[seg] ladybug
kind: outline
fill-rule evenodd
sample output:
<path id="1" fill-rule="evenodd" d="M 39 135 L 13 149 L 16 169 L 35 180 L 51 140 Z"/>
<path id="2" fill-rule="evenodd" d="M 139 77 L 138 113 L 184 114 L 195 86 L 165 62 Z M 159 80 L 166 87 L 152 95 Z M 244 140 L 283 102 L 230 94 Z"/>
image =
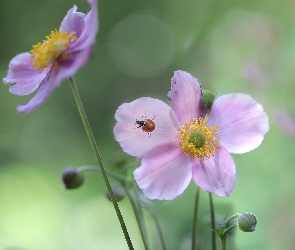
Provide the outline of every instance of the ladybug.
<path id="1" fill-rule="evenodd" d="M 145 119 L 143 120 L 136 120 L 136 124 L 140 126 L 136 127 L 139 128 L 141 127 L 143 131 L 149 133 L 155 130 L 155 124 L 153 120 L 154 119 Z"/>

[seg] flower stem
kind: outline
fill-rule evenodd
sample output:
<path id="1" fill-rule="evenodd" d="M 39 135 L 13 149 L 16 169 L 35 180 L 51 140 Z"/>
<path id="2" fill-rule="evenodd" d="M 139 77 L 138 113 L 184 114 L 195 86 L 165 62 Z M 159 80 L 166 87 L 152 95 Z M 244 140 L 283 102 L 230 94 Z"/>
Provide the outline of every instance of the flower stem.
<path id="1" fill-rule="evenodd" d="M 222 239 L 221 238 L 221 242 L 222 250 L 226 250 L 226 238 Z"/>
<path id="2" fill-rule="evenodd" d="M 135 201 L 136 197 L 135 198 L 136 194 L 135 192 L 133 195 L 131 194 L 126 182 L 122 182 L 123 185 L 125 189 L 127 195 L 129 199 L 135 216 L 139 229 L 143 242 L 145 249 L 146 250 L 148 250 L 149 249 L 148 244 L 148 240 L 147 236 L 146 229 L 143 216 L 141 205 L 140 206 L 139 202 Z"/>
<path id="3" fill-rule="evenodd" d="M 166 247 L 163 234 L 158 220 L 156 216 L 153 212 L 149 211 L 147 212 L 149 212 L 151 216 L 154 220 L 159 236 L 162 249 L 162 250 L 166 250 Z"/>
<path id="4" fill-rule="evenodd" d="M 128 246 L 130 250 L 134 249 L 129 235 L 122 215 L 120 209 L 116 200 L 110 184 L 99 153 L 92 131 L 85 112 L 76 84 L 72 76 L 69 79 L 70 83 L 79 112 L 85 129 L 89 139 L 91 145 L 94 152 L 95 156 L 106 186 L 112 202 L 118 218 L 123 232 Z"/>
<path id="5" fill-rule="evenodd" d="M 192 250 L 195 250 L 196 246 L 196 236 L 197 220 L 198 209 L 199 201 L 199 197 L 200 189 L 201 188 L 197 187 L 196 195 L 195 196 L 195 200 L 193 216 L 192 234 Z"/>
<path id="6" fill-rule="evenodd" d="M 212 250 L 216 250 L 216 241 L 215 224 L 215 219 L 214 208 L 213 204 L 212 193 L 209 193 L 209 199 L 210 209 L 211 225 L 211 229 L 212 245 Z"/>
<path id="7" fill-rule="evenodd" d="M 146 247 L 149 248 L 148 245 L 148 236 L 147 232 L 146 225 L 144 218 L 143 209 L 141 203 L 141 202 L 138 197 L 136 188 L 135 187 L 134 182 L 130 182 L 130 184 L 134 193 L 134 199 L 137 205 L 140 220 L 143 233 L 144 239 L 146 242 Z"/>
<path id="8" fill-rule="evenodd" d="M 240 213 L 237 213 L 233 215 L 226 219 L 227 222 L 231 222 L 230 221 L 235 219 L 241 215 Z"/>
<path id="9" fill-rule="evenodd" d="M 238 225 L 235 223 L 231 225 L 227 228 L 225 229 L 227 230 L 224 230 L 220 238 L 222 239 L 226 239 L 228 235 L 228 234 Z"/>
<path id="10" fill-rule="evenodd" d="M 90 165 L 85 165 L 81 166 L 77 168 L 80 172 L 89 171 L 93 171 L 101 173 L 100 169 L 96 166 Z M 107 169 L 105 169 L 106 174 L 111 177 L 121 182 L 125 180 L 123 176 L 121 176 L 118 174 Z"/>

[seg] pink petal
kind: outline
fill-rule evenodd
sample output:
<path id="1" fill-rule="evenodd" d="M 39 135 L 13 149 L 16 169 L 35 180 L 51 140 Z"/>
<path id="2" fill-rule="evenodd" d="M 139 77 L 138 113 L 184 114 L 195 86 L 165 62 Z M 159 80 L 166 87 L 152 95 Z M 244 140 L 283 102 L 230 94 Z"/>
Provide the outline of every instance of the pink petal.
<path id="1" fill-rule="evenodd" d="M 169 200 L 173 199 L 177 196 L 184 192 L 191 180 L 192 176 L 192 164 L 191 157 L 184 156 L 182 152 L 179 148 L 175 147 L 175 148 L 165 153 L 152 158 L 142 159 L 140 168 L 136 169 L 134 173 L 134 178 L 138 185 L 143 191 L 146 197 L 150 199 Z"/>
<path id="2" fill-rule="evenodd" d="M 77 52 L 73 52 L 72 57 L 66 60 L 60 61 L 59 62 L 59 63 L 61 78 L 62 79 L 68 78 L 75 75 L 80 68 L 88 61 L 91 56 L 92 52 L 92 48 L 88 48 Z"/>
<path id="3" fill-rule="evenodd" d="M 35 95 L 27 104 L 23 105 L 18 105 L 17 108 L 18 112 L 23 114 L 28 113 L 36 109 L 42 104 L 46 101 L 53 91 L 59 84 L 61 80 L 59 76 L 59 71 L 55 68 L 48 74 L 47 78 L 45 78 L 36 94 Z"/>
<path id="4" fill-rule="evenodd" d="M 91 6 L 91 10 L 89 12 L 86 16 L 84 22 L 84 27 L 80 36 L 78 40 L 72 44 L 71 45 L 68 51 L 68 52 L 72 52 L 81 50 L 88 49 L 94 45 L 96 40 L 96 36 L 98 31 L 99 26 L 98 17 L 97 1 L 95 0 L 88 0 L 89 5 Z M 77 24 L 77 28 L 80 28 L 80 23 L 78 26 Z M 72 25 L 75 26 L 76 24 Z M 73 29 L 76 30 L 76 28 Z"/>
<path id="5" fill-rule="evenodd" d="M 114 128 L 115 139 L 117 140 L 125 153 L 141 158 L 154 156 L 165 152 L 176 146 L 172 141 L 176 141 L 176 135 L 175 131 L 179 128 L 179 123 L 174 113 L 170 107 L 162 101 L 148 97 L 142 97 L 130 103 L 123 103 L 117 110 L 115 116 L 117 123 Z M 153 119 L 155 126 L 155 130 L 149 133 L 143 131 L 136 122 L 136 120 L 143 120 L 146 119 Z"/>
<path id="6" fill-rule="evenodd" d="M 198 159 L 195 160 L 193 168 L 193 179 L 197 185 L 203 190 L 207 192 L 211 192 L 218 196 L 229 196 L 233 190 L 235 185 L 236 179 L 235 164 L 231 156 L 226 150 L 221 149 L 217 151 L 214 157 L 210 157 L 210 159 L 206 160 L 201 164 Z"/>
<path id="7" fill-rule="evenodd" d="M 177 70 L 179 71 L 175 71 L 174 76 L 171 81 L 171 90 L 168 94 L 168 98 L 172 101 L 172 108 L 179 120 L 181 124 L 185 123 L 189 119 L 199 117 L 203 115 L 203 110 L 201 106 L 202 90 L 199 81 L 190 74 L 184 71 Z"/>
<path id="8" fill-rule="evenodd" d="M 267 114 L 264 111 L 262 106 L 250 96 L 243 94 L 230 94 L 221 96 L 215 100 L 208 121 L 208 126 L 218 124 L 220 132 L 215 135 L 220 138 L 220 143 L 229 153 L 244 153 L 254 149 L 260 145 L 269 129 L 269 123 Z"/>
<path id="9" fill-rule="evenodd" d="M 86 15 L 84 13 L 78 12 L 77 11 L 77 6 L 75 6 L 69 10 L 63 20 L 59 29 L 60 33 L 61 32 L 69 31 L 67 32 L 75 31 L 76 33 L 76 37 L 79 38 L 84 28 L 85 19 Z"/>
<path id="10" fill-rule="evenodd" d="M 46 68 L 40 72 L 36 70 L 32 69 L 31 63 L 32 59 L 31 54 L 27 52 L 16 55 L 10 62 L 9 65 L 9 69 L 7 75 L 3 80 L 4 83 L 14 83 L 10 86 L 9 90 L 11 93 L 16 95 L 21 96 L 27 95 L 33 93 L 37 89 L 48 73 L 51 67 Z"/>

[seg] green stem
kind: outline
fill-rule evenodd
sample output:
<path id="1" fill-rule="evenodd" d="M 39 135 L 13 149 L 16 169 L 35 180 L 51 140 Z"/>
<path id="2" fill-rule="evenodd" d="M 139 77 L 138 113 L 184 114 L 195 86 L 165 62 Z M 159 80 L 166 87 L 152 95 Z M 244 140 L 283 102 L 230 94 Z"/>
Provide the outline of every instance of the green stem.
<path id="1" fill-rule="evenodd" d="M 122 184 L 129 199 L 133 209 L 139 228 L 143 241 L 146 250 L 148 247 L 147 242 L 148 242 L 146 229 L 145 222 L 144 223 L 142 208 L 135 194 L 133 199 L 132 195 L 127 186 L 128 180 L 122 176 L 119 175 L 107 169 L 105 169 L 107 175 L 114 178 Z M 81 166 L 77 169 L 80 171 L 93 171 L 101 173 L 100 169 L 98 167 L 89 165 L 83 165 L 85 166 Z M 135 189 L 134 192 L 136 194 Z M 135 203 L 136 200 L 136 205 Z"/>
<path id="2" fill-rule="evenodd" d="M 224 230 L 220 238 L 222 239 L 226 239 L 229 234 L 237 225 L 237 223 L 235 223 L 231 225 L 227 228 L 225 229 L 227 230 Z"/>
<path id="3" fill-rule="evenodd" d="M 143 210 L 138 199 L 136 195 L 133 198 L 131 193 L 130 193 L 128 189 L 127 184 L 129 180 L 123 176 L 121 176 L 107 169 L 105 169 L 107 175 L 115 179 L 120 182 L 123 186 L 132 206 L 135 215 L 140 231 L 146 249 L 148 249 L 147 244 L 148 240 L 145 222 L 143 218 Z M 78 170 L 82 172 L 85 171 L 93 171 L 101 173 L 100 169 L 96 166 L 88 165 L 83 165 L 78 168 Z M 131 183 L 134 194 L 137 194 L 133 184 Z M 154 217 L 155 221 L 157 220 Z M 161 241 L 162 247 L 163 245 Z M 163 249 L 165 250 L 165 246 Z M 159 225 L 156 226 L 159 227 Z M 160 237 L 162 237 L 161 234 Z"/>
<path id="4" fill-rule="evenodd" d="M 129 235 L 122 215 L 120 209 L 116 200 L 110 184 L 99 153 L 93 134 L 84 109 L 83 106 L 77 87 L 73 78 L 74 77 L 70 77 L 69 79 L 70 83 L 79 112 L 85 129 L 89 139 L 91 145 L 94 152 L 95 156 L 106 186 L 113 204 L 115 210 L 121 226 L 123 232 L 128 246 L 130 250 L 134 249 Z"/>
<path id="5" fill-rule="evenodd" d="M 193 216 L 192 234 L 192 250 L 195 250 L 196 248 L 196 234 L 197 222 L 197 218 L 199 202 L 199 197 L 200 189 L 201 188 L 197 187 L 196 195 L 195 196 L 195 200 Z"/>
<path id="6" fill-rule="evenodd" d="M 125 189 L 127 195 L 129 199 L 135 216 L 139 229 L 143 242 L 145 249 L 147 250 L 149 249 L 148 245 L 148 241 L 147 236 L 145 225 L 143 218 L 143 215 L 141 205 L 136 202 L 135 201 L 136 197 L 132 197 L 132 195 L 130 192 L 128 187 L 127 186 L 126 182 L 122 182 L 123 185 Z M 134 193 L 134 196 L 136 196 L 136 193 Z"/>
<path id="7" fill-rule="evenodd" d="M 212 250 L 216 250 L 216 241 L 215 224 L 215 219 L 214 208 L 213 204 L 212 193 L 209 193 L 209 199 L 210 209 L 211 225 L 211 229 L 212 245 Z"/>
<path id="8" fill-rule="evenodd" d="M 137 205 L 138 210 L 139 214 L 139 216 L 141 224 L 144 237 L 146 241 L 146 243 L 148 243 L 148 236 L 147 232 L 146 225 L 144 217 L 143 210 L 140 200 L 139 200 L 137 195 L 137 191 L 135 187 L 134 182 L 130 182 L 130 184 L 132 187 L 132 189 L 134 193 L 134 198 Z M 148 247 L 148 244 L 146 244 L 147 245 Z"/>
<path id="9" fill-rule="evenodd" d="M 149 212 L 151 216 L 154 220 L 156 227 L 157 230 L 159 235 L 161 246 L 163 250 L 166 250 L 166 247 L 163 234 L 158 220 L 156 216 L 153 212 L 149 211 L 147 212 Z"/>
<path id="10" fill-rule="evenodd" d="M 101 173 L 100 169 L 96 166 L 88 165 L 85 165 L 81 166 L 77 168 L 80 172 L 87 171 L 93 171 Z M 111 177 L 121 182 L 125 180 L 126 179 L 122 176 L 107 169 L 105 169 L 106 174 Z"/>
<path id="11" fill-rule="evenodd" d="M 242 214 L 238 213 L 236 214 L 235 214 L 226 219 L 226 220 L 229 224 L 230 221 L 235 219 L 241 215 Z"/>
<path id="12" fill-rule="evenodd" d="M 226 250 L 226 238 L 222 239 L 221 238 L 221 242 L 222 250 Z"/>

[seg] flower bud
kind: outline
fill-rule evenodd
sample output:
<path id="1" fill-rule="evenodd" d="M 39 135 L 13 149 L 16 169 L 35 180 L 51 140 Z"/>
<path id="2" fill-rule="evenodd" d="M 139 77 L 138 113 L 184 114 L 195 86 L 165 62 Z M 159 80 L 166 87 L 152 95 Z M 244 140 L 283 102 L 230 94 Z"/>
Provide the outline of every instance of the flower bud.
<path id="1" fill-rule="evenodd" d="M 121 186 L 113 186 L 111 187 L 112 189 L 117 202 L 122 201 L 125 196 L 125 191 L 123 187 Z M 109 194 L 108 190 L 105 190 L 105 195 L 107 199 L 111 201 L 111 198 Z"/>
<path id="2" fill-rule="evenodd" d="M 212 106 L 216 96 L 211 92 L 208 90 L 203 90 L 202 93 L 203 94 L 202 97 L 202 103 L 206 108 L 208 111 Z"/>
<path id="3" fill-rule="evenodd" d="M 78 188 L 83 184 L 84 180 L 84 176 L 82 172 L 78 171 L 79 170 L 73 167 L 67 167 L 64 171 L 62 175 L 62 179 L 65 185 L 65 188 L 68 189 L 74 189 Z"/>
<path id="4" fill-rule="evenodd" d="M 257 224 L 257 220 L 254 214 L 247 212 L 246 212 L 242 214 L 238 217 L 238 223 L 239 229 L 243 231 L 244 232 L 251 232 L 255 231 L 255 229 Z"/>
<path id="5" fill-rule="evenodd" d="M 112 155 L 112 164 L 118 168 L 119 169 L 124 169 L 128 163 L 128 159 L 125 153 L 124 155 L 122 152 L 118 153 L 117 152 Z"/>

